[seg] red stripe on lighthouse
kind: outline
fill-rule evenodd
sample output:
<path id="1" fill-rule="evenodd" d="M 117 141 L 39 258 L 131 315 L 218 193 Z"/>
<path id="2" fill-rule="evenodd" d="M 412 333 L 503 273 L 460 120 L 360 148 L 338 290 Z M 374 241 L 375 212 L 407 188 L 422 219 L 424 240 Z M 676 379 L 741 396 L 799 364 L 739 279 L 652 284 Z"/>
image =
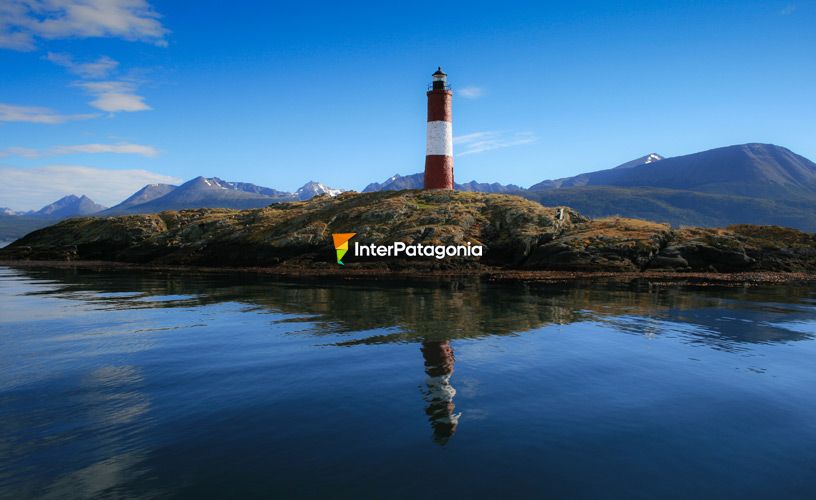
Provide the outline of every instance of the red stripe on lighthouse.
<path id="1" fill-rule="evenodd" d="M 446 76 L 440 69 L 434 75 L 433 89 L 427 92 L 428 103 L 426 149 L 426 156 L 424 182 L 424 189 L 446 189 L 450 190 L 454 189 L 453 166 L 452 120 L 452 93 L 446 83 Z"/>
<path id="2" fill-rule="evenodd" d="M 432 90 L 427 92 L 428 100 L 428 114 L 427 121 L 443 121 L 452 122 L 452 92 L 449 90 Z"/>
<path id="3" fill-rule="evenodd" d="M 444 155 L 427 155 L 425 163 L 424 189 L 445 189 L 452 190 L 454 186 L 453 171 L 453 157 Z"/>

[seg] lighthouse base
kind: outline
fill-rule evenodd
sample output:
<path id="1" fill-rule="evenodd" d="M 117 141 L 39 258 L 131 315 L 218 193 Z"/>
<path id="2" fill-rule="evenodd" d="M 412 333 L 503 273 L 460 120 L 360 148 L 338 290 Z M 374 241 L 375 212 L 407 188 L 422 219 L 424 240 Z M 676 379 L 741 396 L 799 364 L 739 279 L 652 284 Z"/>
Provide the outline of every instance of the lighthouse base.
<path id="1" fill-rule="evenodd" d="M 424 180 L 424 189 L 439 189 L 454 190 L 453 165 L 453 157 L 445 155 L 428 155 L 426 158 Z"/>

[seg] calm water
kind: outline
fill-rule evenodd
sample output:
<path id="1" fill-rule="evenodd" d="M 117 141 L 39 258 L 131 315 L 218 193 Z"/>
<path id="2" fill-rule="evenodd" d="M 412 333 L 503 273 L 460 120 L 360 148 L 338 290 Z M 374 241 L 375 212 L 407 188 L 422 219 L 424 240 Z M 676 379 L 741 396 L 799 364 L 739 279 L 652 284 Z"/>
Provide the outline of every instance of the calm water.
<path id="1" fill-rule="evenodd" d="M 496 285 L 471 283 L 388 286 L 312 282 L 282 283 L 268 277 L 0 268 L 0 497 L 266 497 L 434 498 L 519 496 L 814 498 L 816 475 L 816 287 L 657 289 L 633 286 Z"/>

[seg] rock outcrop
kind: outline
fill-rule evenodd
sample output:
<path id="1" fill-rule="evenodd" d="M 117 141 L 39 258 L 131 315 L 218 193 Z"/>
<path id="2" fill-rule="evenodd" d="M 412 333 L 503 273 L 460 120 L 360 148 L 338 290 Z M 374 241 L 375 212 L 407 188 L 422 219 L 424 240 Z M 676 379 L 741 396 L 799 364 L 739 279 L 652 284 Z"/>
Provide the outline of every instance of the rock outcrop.
<path id="1" fill-rule="evenodd" d="M 351 254 L 344 260 L 349 267 L 429 270 L 490 267 L 535 270 L 617 271 L 653 270 L 726 272 L 739 271 L 816 271 L 816 235 L 772 226 L 733 226 L 722 229 L 694 228 L 672 229 L 669 225 L 624 218 L 589 219 L 566 207 L 545 207 L 517 196 L 453 191 L 408 191 L 344 193 L 336 197 L 320 196 L 308 201 L 275 204 L 265 208 L 245 210 L 205 209 L 160 212 L 156 214 L 71 219 L 34 232 L 0 251 L 0 260 L 100 260 L 163 265 L 320 267 L 336 266 L 331 234 L 355 232 L 354 243 L 384 245 L 399 241 L 409 244 L 436 245 L 484 245 L 484 256 L 437 259 L 430 257 L 359 257 Z"/>

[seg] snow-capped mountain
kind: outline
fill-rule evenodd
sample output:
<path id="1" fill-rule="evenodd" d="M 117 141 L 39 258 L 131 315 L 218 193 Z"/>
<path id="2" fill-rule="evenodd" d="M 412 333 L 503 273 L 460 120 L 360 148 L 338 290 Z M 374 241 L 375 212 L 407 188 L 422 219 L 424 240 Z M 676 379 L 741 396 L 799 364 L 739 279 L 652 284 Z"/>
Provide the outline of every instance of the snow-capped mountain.
<path id="1" fill-rule="evenodd" d="M 207 187 L 229 190 L 274 197 L 279 198 L 286 197 L 289 193 L 271 188 L 256 185 L 251 183 L 241 182 L 235 182 L 225 181 L 217 177 L 208 178 L 200 177 L 193 181 L 199 180 L 204 183 Z"/>
<path id="2" fill-rule="evenodd" d="M 576 175 L 577 176 L 549 180 L 545 180 L 531 186 L 527 189 L 534 191 L 584 186 L 590 183 L 592 176 L 597 172 L 589 172 Z M 643 156 L 608 169 L 610 171 L 629 170 L 643 165 L 655 163 L 666 158 L 656 153 L 650 153 Z"/>
<path id="3" fill-rule="evenodd" d="M 297 190 L 294 194 L 300 200 L 308 200 L 315 196 L 326 194 L 333 197 L 343 192 L 345 190 L 339 189 L 331 188 L 321 183 L 313 181 L 309 181 Z"/>
<path id="4" fill-rule="evenodd" d="M 150 185 L 146 186 L 123 202 L 101 215 L 109 215 L 128 213 L 151 213 L 169 210 L 204 208 L 229 208 L 240 209 L 264 207 L 277 202 L 305 200 L 321 194 L 336 195 L 343 191 L 313 181 L 309 182 L 293 193 L 278 190 L 249 183 L 225 181 L 216 177 L 197 177 L 177 187 L 166 185 Z"/>
<path id="5" fill-rule="evenodd" d="M 656 162 L 665 159 L 664 157 L 656 153 L 651 153 L 641 157 L 630 161 L 613 168 L 616 169 L 623 169 L 635 167 L 642 165 Z"/>
<path id="6" fill-rule="evenodd" d="M 624 164 L 614 168 L 581 174 L 574 177 L 542 182 L 530 187 L 531 191 L 589 186 L 610 186 L 624 188 L 657 188 L 712 193 L 722 196 L 727 195 L 771 198 L 789 200 L 801 197 L 812 198 L 816 193 L 816 163 L 783 147 L 770 144 L 751 143 L 723 147 L 691 154 L 647 161 L 642 158 L 633 161 L 635 165 Z"/>
<path id="7" fill-rule="evenodd" d="M 18 212 L 6 207 L 0 207 L 0 215 L 4 215 L 11 216 L 18 215 Z"/>
<path id="8" fill-rule="evenodd" d="M 119 212 L 134 213 L 152 213 L 167 210 L 175 210 L 201 208 L 229 208 L 242 209 L 263 207 L 277 201 L 290 201 L 290 196 L 286 193 L 246 183 L 235 183 L 224 181 L 216 177 L 208 178 L 199 176 L 171 190 L 162 196 L 155 197 L 145 202 L 125 207 Z M 129 198 L 135 197 L 138 192 Z"/>

